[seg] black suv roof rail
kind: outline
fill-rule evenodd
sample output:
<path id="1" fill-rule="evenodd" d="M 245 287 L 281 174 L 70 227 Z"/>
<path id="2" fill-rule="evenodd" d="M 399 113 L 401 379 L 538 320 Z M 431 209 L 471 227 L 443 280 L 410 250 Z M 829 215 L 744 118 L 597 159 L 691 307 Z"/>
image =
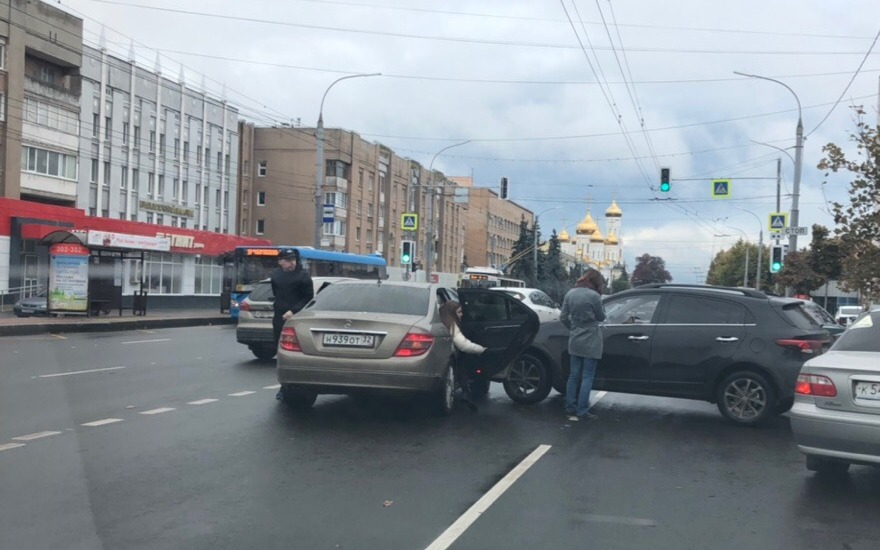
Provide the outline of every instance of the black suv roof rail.
<path id="1" fill-rule="evenodd" d="M 736 293 L 744 296 L 756 298 L 768 298 L 767 294 L 758 290 L 740 287 L 731 287 L 710 285 L 688 284 L 652 283 L 643 285 L 632 288 L 637 289 L 664 288 L 673 288 L 688 289 L 732 293 Z"/>

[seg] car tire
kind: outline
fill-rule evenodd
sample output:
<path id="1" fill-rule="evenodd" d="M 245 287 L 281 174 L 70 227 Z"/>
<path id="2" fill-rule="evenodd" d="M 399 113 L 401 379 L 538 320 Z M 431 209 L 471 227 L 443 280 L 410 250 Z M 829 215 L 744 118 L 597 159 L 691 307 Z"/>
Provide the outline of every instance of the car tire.
<path id="1" fill-rule="evenodd" d="M 260 360 L 266 361 L 271 359 L 275 357 L 277 349 L 275 347 L 256 345 L 249 348 L 256 358 Z"/>
<path id="2" fill-rule="evenodd" d="M 744 426 L 757 426 L 764 422 L 776 412 L 776 390 L 764 376 L 754 371 L 738 371 L 727 376 L 718 386 L 716 392 L 717 405 L 720 412 L 726 419 L 734 424 Z"/>
<path id="3" fill-rule="evenodd" d="M 433 396 L 434 406 L 435 410 L 439 416 L 447 416 L 451 415 L 453 409 L 456 384 L 453 362 L 450 362 L 447 366 L 444 376 L 441 380 L 442 384 L 440 388 L 434 392 Z"/>
<path id="4" fill-rule="evenodd" d="M 510 365 L 507 376 L 503 382 L 505 391 L 513 402 L 524 404 L 535 404 L 541 402 L 548 396 L 551 389 L 551 371 L 544 361 L 537 356 L 530 353 L 524 353 Z"/>
<path id="5" fill-rule="evenodd" d="M 316 401 L 317 397 L 317 393 L 299 386 L 291 384 L 284 384 L 281 388 L 282 401 L 285 405 L 294 410 L 303 411 L 310 409 Z"/>
<path id="6" fill-rule="evenodd" d="M 471 396 L 475 399 L 481 399 L 487 396 L 490 390 L 491 381 L 488 377 L 481 375 L 476 375 L 471 381 Z"/>
<path id="7" fill-rule="evenodd" d="M 838 460 L 812 455 L 806 455 L 806 466 L 807 470 L 815 472 L 820 475 L 839 476 L 845 475 L 850 467 L 850 463 L 846 461 Z"/>

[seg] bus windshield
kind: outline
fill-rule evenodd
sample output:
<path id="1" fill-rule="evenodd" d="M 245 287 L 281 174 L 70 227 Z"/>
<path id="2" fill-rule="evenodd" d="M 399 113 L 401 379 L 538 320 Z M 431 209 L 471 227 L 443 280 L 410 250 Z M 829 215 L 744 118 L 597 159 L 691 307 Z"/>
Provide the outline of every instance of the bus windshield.
<path id="1" fill-rule="evenodd" d="M 502 287 L 523 288 L 526 286 L 524 281 L 505 276 L 502 271 L 492 268 L 468 268 L 464 273 L 459 276 L 459 287 L 468 288 L 485 288 Z"/>

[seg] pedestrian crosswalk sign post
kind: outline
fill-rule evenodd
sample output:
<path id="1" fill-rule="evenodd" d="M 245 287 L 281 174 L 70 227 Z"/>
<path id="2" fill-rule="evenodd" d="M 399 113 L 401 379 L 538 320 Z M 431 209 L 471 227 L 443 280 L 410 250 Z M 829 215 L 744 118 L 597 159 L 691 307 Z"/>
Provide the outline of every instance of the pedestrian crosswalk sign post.
<path id="1" fill-rule="evenodd" d="M 714 179 L 712 182 L 712 197 L 716 199 L 723 199 L 731 197 L 731 180 L 727 179 Z"/>
<path id="2" fill-rule="evenodd" d="M 769 219 L 768 228 L 770 233 L 777 234 L 781 234 L 788 225 L 788 213 L 782 212 L 769 213 Z"/>
<path id="3" fill-rule="evenodd" d="M 401 229 L 405 231 L 416 231 L 418 228 L 418 214 L 414 213 L 403 213 L 401 216 Z"/>

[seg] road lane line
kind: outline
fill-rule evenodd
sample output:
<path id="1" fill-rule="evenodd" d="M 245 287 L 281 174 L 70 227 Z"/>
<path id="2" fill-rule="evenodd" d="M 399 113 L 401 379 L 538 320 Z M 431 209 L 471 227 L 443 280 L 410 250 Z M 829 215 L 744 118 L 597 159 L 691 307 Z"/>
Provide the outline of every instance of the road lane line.
<path id="1" fill-rule="evenodd" d="M 270 390 L 275 390 L 280 389 L 281 385 L 279 384 L 274 384 L 276 385 L 272 385 L 263 387 L 263 389 Z"/>
<path id="2" fill-rule="evenodd" d="M 587 521 L 601 523 L 608 523 L 650 527 L 655 527 L 658 525 L 656 521 L 650 519 L 618 516 L 612 516 L 589 514 L 584 516 Z"/>
<path id="3" fill-rule="evenodd" d="M 123 421 L 123 419 L 115 418 L 108 418 L 104 419 L 95 421 L 81 424 L 83 426 L 91 427 L 95 427 L 114 423 L 118 422 Z"/>
<path id="4" fill-rule="evenodd" d="M 59 431 L 43 431 L 16 437 L 13 437 L 12 440 L 19 441 L 30 441 L 63 433 Z"/>
<path id="5" fill-rule="evenodd" d="M 153 415 L 168 412 L 175 410 L 175 408 L 164 407 L 160 408 L 144 411 L 142 411 L 138 414 L 145 415 Z"/>
<path id="6" fill-rule="evenodd" d="M 64 336 L 59 334 L 50 333 L 50 336 L 56 339 L 59 339 L 64 340 L 68 338 Z"/>
<path id="7" fill-rule="evenodd" d="M 148 343 L 151 343 L 171 341 L 171 339 L 169 338 L 164 338 L 160 339 L 154 339 L 144 340 L 130 341 L 122 342 L 120 343 L 124 345 L 129 344 Z"/>
<path id="8" fill-rule="evenodd" d="M 425 550 L 444 550 L 450 547 L 482 514 L 532 466 L 550 449 L 551 445 L 540 445 L 503 478 L 497 483 L 434 541 Z"/>
<path id="9" fill-rule="evenodd" d="M 23 443 L 11 443 L 7 444 L 0 444 L 0 451 L 3 451 L 12 449 L 25 446 L 25 444 Z"/>
<path id="10" fill-rule="evenodd" d="M 195 401 L 188 402 L 187 404 L 192 405 L 201 405 L 219 401 L 217 400 L 219 399 L 209 398 L 205 398 L 207 399 L 203 399 Z"/>
<path id="11" fill-rule="evenodd" d="M 591 399 L 591 405 L 596 403 L 606 396 L 608 392 L 603 390 L 596 393 L 595 398 Z"/>
<path id="12" fill-rule="evenodd" d="M 228 396 L 235 397 L 245 396 L 248 395 L 256 393 L 255 391 L 240 391 L 242 392 L 232 393 L 228 394 Z"/>
<path id="13" fill-rule="evenodd" d="M 125 366 L 119 366 L 115 367 L 103 368 L 69 372 L 43 375 L 38 376 L 38 378 L 49 378 L 90 373 L 108 371 L 123 369 L 128 368 Z"/>

